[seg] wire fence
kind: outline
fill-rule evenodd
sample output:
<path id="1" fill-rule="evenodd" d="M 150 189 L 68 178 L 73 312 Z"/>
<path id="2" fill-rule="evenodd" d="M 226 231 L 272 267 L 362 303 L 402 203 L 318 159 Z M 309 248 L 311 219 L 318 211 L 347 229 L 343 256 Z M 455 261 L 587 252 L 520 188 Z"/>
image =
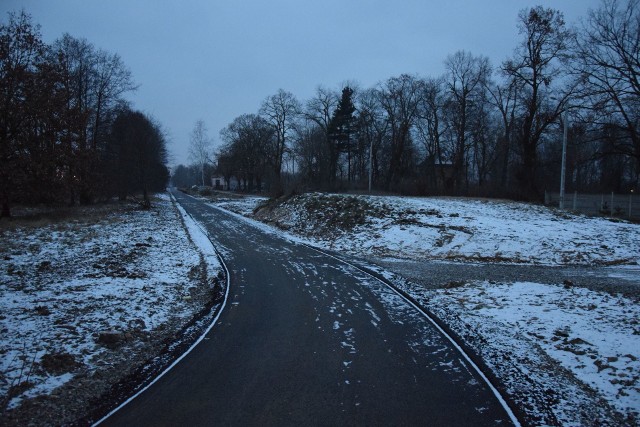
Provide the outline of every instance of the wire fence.
<path id="1" fill-rule="evenodd" d="M 564 200 L 564 208 L 570 210 L 591 215 L 601 215 L 613 217 L 624 218 L 632 220 L 640 220 L 640 195 L 632 193 L 626 194 L 603 193 L 599 194 L 587 194 L 574 192 L 572 193 L 565 193 Z M 560 193 L 555 193 L 545 192 L 545 205 L 560 207 Z"/>

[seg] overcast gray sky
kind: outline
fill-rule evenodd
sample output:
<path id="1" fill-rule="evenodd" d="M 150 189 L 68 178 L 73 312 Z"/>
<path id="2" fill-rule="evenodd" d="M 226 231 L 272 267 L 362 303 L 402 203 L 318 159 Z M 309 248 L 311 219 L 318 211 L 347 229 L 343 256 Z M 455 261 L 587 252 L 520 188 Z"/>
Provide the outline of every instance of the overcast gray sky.
<path id="1" fill-rule="evenodd" d="M 322 1 L 288 0 L 0 0 L 1 21 L 6 22 L 8 12 L 24 8 L 40 26 L 45 41 L 50 43 L 65 32 L 79 38 L 85 38 L 99 48 L 119 54 L 132 73 L 140 88 L 128 97 L 136 108 L 155 117 L 169 134 L 172 164 L 188 163 L 189 134 L 198 118 L 204 120 L 216 145 L 220 143 L 219 131 L 240 114 L 257 112 L 263 99 L 281 88 L 291 92 L 303 101 L 312 97 L 318 85 L 339 89 L 344 81 L 355 81 L 365 88 L 402 73 L 436 77 L 441 74 L 446 56 L 460 50 L 488 56 L 495 67 L 512 53 L 519 40 L 517 29 L 517 13 L 522 9 L 539 4 L 561 10 L 569 24 L 575 24 L 586 15 L 588 9 L 597 7 L 600 0 L 437 0 L 328 0 Z"/>

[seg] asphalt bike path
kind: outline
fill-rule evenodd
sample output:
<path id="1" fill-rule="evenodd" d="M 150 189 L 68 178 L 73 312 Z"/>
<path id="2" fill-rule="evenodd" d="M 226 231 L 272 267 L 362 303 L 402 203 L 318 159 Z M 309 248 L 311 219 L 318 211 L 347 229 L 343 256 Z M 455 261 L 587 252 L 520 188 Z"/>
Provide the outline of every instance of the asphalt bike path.
<path id="1" fill-rule="evenodd" d="M 237 216 L 175 191 L 174 196 L 186 211 L 205 228 L 210 238 L 222 255 L 231 275 L 228 301 L 217 322 L 206 336 L 190 353 L 146 390 L 103 421 L 100 425 L 111 426 L 326 425 L 434 425 L 477 426 L 513 425 L 513 419 L 493 391 L 453 345 L 421 313 L 382 282 L 346 263 L 245 221 Z"/>

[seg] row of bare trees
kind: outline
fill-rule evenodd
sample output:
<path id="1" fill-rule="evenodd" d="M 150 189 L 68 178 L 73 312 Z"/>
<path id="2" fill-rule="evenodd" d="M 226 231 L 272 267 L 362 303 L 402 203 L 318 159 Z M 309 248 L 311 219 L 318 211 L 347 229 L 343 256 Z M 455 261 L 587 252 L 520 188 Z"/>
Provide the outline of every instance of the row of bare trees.
<path id="1" fill-rule="evenodd" d="M 165 140 L 158 124 L 142 114 L 130 110 L 123 99 L 124 94 L 136 88 L 130 73 L 118 55 L 95 48 L 90 42 L 66 34 L 50 45 L 43 43 L 39 30 L 27 12 L 8 14 L 8 22 L 0 24 L 0 201 L 2 205 L 2 216 L 10 216 L 10 207 L 14 202 L 84 204 L 116 195 L 122 197 L 139 191 L 144 193 L 163 186 L 167 179 Z"/>
<path id="2" fill-rule="evenodd" d="M 283 90 L 265 99 L 257 114 L 241 115 L 220 133 L 224 146 L 218 156 L 219 174 L 237 179 L 245 189 L 260 189 L 266 181 L 274 189 L 282 189 L 283 176 L 311 189 L 365 188 L 371 178 L 374 188 L 415 193 L 482 194 L 537 199 L 544 188 L 556 188 L 559 181 L 563 120 L 569 118 L 568 185 L 583 190 L 607 189 L 621 191 L 637 187 L 640 170 L 640 146 L 638 132 L 640 117 L 640 0 L 603 0 L 598 9 L 590 11 L 580 28 L 568 28 L 560 11 L 539 6 L 521 11 L 518 18 L 521 40 L 510 57 L 494 69 L 487 58 L 459 50 L 445 60 L 445 75 L 425 78 L 405 74 L 388 79 L 372 88 L 362 89 L 351 83 L 338 92 L 320 86 L 312 99 L 300 103 L 293 94 Z"/>

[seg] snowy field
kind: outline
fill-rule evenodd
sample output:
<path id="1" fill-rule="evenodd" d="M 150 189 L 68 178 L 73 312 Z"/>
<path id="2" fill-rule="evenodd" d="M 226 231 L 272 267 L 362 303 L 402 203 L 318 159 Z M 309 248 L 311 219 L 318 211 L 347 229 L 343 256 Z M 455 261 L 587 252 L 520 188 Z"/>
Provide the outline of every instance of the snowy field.
<path id="1" fill-rule="evenodd" d="M 190 218 L 185 219 L 192 241 L 181 223 L 181 216 L 167 196 L 163 195 L 154 201 L 152 211 L 139 210 L 133 205 L 110 205 L 85 209 L 78 208 L 63 219 L 21 219 L 3 223 L 0 229 L 0 381 L 0 412 L 18 407 L 24 399 L 53 393 L 56 388 L 83 378 L 100 378 L 99 371 L 114 363 L 113 358 L 144 351 L 156 337 L 176 330 L 202 308 L 201 301 L 209 291 L 202 282 L 202 253 L 210 276 L 220 268 L 211 246 Z"/>
<path id="2" fill-rule="evenodd" d="M 542 422 L 563 425 L 605 424 L 615 425 L 606 409 L 596 407 L 601 399 L 620 413 L 629 425 L 637 425 L 640 414 L 640 299 L 561 284 L 473 281 L 445 289 L 430 290 L 398 281 L 401 287 L 442 319 L 472 348 L 478 352 L 511 394 Z M 255 206 L 265 200 L 226 201 L 220 205 L 230 210 L 277 226 L 291 236 L 317 246 L 359 256 L 373 255 L 419 260 L 423 259 L 553 265 L 625 265 L 633 275 L 640 260 L 640 225 L 575 215 L 543 207 L 511 202 L 438 198 L 427 199 L 390 197 L 306 195 L 297 197 L 252 215 Z M 545 397 L 551 412 L 545 416 L 537 403 L 528 401 L 530 391 Z M 573 377 L 566 381 L 562 374 L 566 369 Z M 550 368 L 548 358 L 558 367 Z M 395 275 L 389 274 L 388 279 L 397 281 Z"/>

